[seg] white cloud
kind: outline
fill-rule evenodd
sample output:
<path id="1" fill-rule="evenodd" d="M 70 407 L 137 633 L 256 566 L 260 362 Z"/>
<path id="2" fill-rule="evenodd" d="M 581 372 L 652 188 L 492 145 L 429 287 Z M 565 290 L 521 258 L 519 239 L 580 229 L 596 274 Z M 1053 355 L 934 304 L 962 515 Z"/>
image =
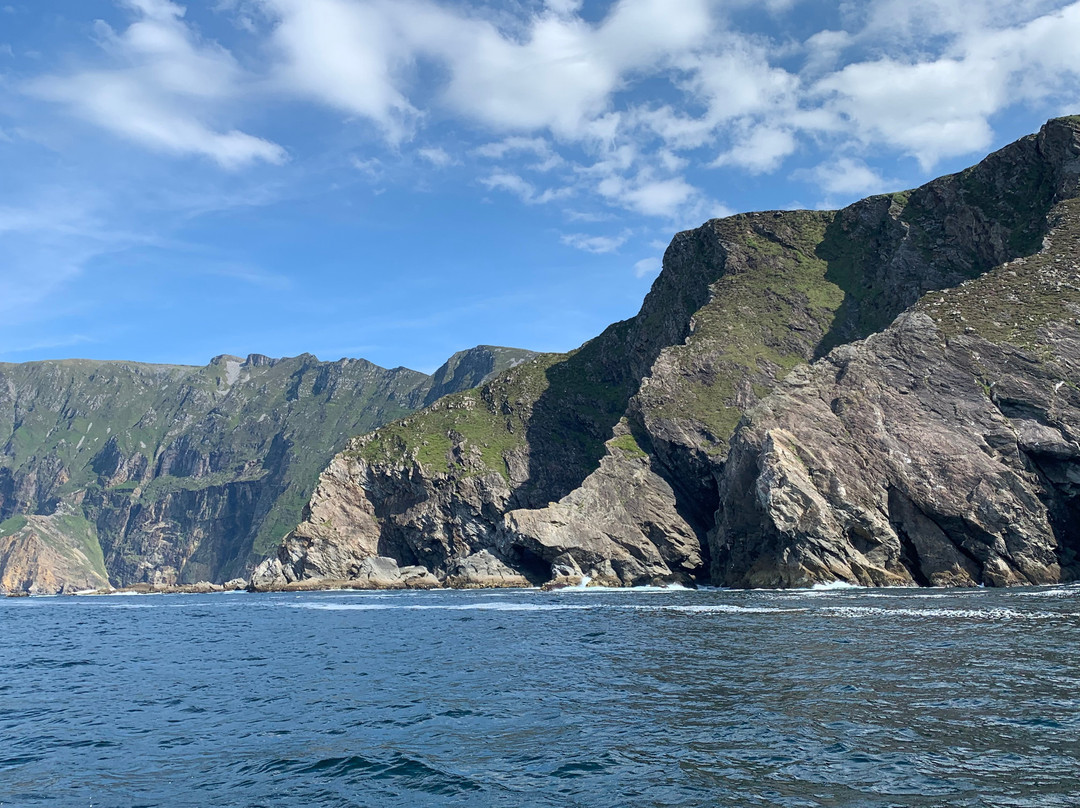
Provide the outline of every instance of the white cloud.
<path id="1" fill-rule="evenodd" d="M 929 171 L 940 159 L 985 150 L 994 139 L 990 117 L 1019 99 L 1037 100 L 1074 83 L 1080 78 L 1080 66 L 1075 61 L 1076 42 L 1080 42 L 1080 2 L 1014 27 L 996 29 L 979 26 L 978 21 L 989 16 L 939 2 L 924 2 L 917 9 L 923 15 L 934 12 L 947 29 L 959 32 L 955 44 L 941 56 L 914 62 L 893 57 L 851 64 L 819 81 L 814 90 L 826 96 L 825 104 L 848 121 L 850 132 L 867 143 L 883 143 L 912 155 Z"/>
<path id="2" fill-rule="evenodd" d="M 545 189 L 541 192 L 531 183 L 516 174 L 505 172 L 496 172 L 478 180 L 482 185 L 491 190 L 505 191 L 514 195 L 527 204 L 544 204 L 559 199 L 566 198 L 574 194 L 574 189 L 569 187 Z"/>
<path id="3" fill-rule="evenodd" d="M 680 177 L 657 179 L 646 171 L 631 179 L 618 175 L 610 175 L 600 180 L 596 187 L 598 193 L 612 203 L 647 216 L 655 216 L 673 220 L 692 218 L 705 208 L 708 204 L 702 191 Z"/>
<path id="4" fill-rule="evenodd" d="M 378 178 L 382 176 L 384 172 L 384 168 L 380 160 L 376 158 L 370 158 L 364 161 L 355 155 L 350 158 L 350 164 L 357 170 L 374 178 Z"/>
<path id="5" fill-rule="evenodd" d="M 498 172 L 480 179 L 480 183 L 490 190 L 499 190 L 508 192 L 517 196 L 524 202 L 533 202 L 537 191 L 533 185 L 518 175 L 502 172 Z"/>
<path id="6" fill-rule="evenodd" d="M 583 4 L 583 0 L 545 0 L 546 7 L 555 14 L 563 16 L 569 16 L 577 13 L 581 8 Z"/>
<path id="7" fill-rule="evenodd" d="M 884 142 L 915 156 L 927 170 L 942 158 L 984 149 L 993 137 L 987 117 L 1003 105 L 1005 85 L 999 66 L 952 59 L 944 59 L 933 62 L 908 65 L 891 60 L 854 64 L 819 82 L 818 90 L 835 95 L 834 106 L 854 127 L 855 132 L 869 142 Z"/>
<path id="8" fill-rule="evenodd" d="M 30 82 L 29 90 L 110 131 L 164 153 L 204 155 L 229 168 L 287 159 L 281 145 L 237 127 L 233 112 L 265 97 L 268 110 L 278 109 L 268 90 L 336 111 L 348 122 L 365 121 L 383 143 L 348 144 L 359 153 L 411 153 L 432 166 L 471 164 L 481 186 L 536 204 L 577 196 L 639 215 L 684 222 L 725 210 L 698 185 L 692 173 L 710 166 L 758 174 L 780 171 L 793 155 L 824 151 L 848 156 L 814 181 L 852 188 L 871 154 L 913 156 L 927 172 L 942 159 L 980 152 L 994 142 L 993 117 L 1018 102 L 1057 106 L 1080 98 L 1075 42 L 1080 41 L 1080 2 L 989 0 L 965 7 L 952 0 L 879 0 L 838 4 L 838 17 L 802 42 L 773 40 L 720 22 L 730 9 L 761 7 L 750 0 L 615 0 L 586 13 L 580 0 L 532 0 L 510 4 L 473 0 L 220 0 L 220 8 L 247 21 L 267 63 L 245 69 L 227 49 L 202 37 L 186 20 L 184 7 L 169 0 L 118 0 L 138 18 L 119 34 L 101 23 L 98 36 L 109 63 L 66 76 L 49 76 Z M 382 178 L 382 163 L 352 158 L 358 170 Z M 768 12 L 784 16 L 796 0 L 768 0 Z M 351 140 L 370 136 L 363 126 L 347 128 Z M 414 137 L 424 148 L 404 148 Z M 435 137 L 450 130 L 453 141 Z"/>
<path id="9" fill-rule="evenodd" d="M 447 167 L 455 162 L 453 157 L 441 147 L 431 147 L 419 149 L 417 153 L 422 159 L 436 167 Z"/>
<path id="10" fill-rule="evenodd" d="M 830 196 L 842 196 L 847 198 L 885 192 L 888 184 L 879 174 L 862 162 L 851 158 L 841 158 L 836 161 L 819 165 L 812 169 L 795 173 L 795 178 L 815 183 Z"/>
<path id="11" fill-rule="evenodd" d="M 793 153 L 797 147 L 796 139 L 790 131 L 765 127 L 763 126 L 746 135 L 739 143 L 717 157 L 711 165 L 717 167 L 732 165 L 741 167 L 754 174 L 774 171 L 780 166 L 784 159 Z"/>
<path id="12" fill-rule="evenodd" d="M 625 233 L 618 236 L 590 236 L 586 234 L 576 233 L 572 234 L 564 234 L 560 239 L 563 244 L 583 251 L 595 254 L 603 254 L 616 252 L 629 239 L 629 234 Z"/>
<path id="13" fill-rule="evenodd" d="M 615 214 L 608 212 L 582 211 L 566 209 L 562 213 L 569 221 L 578 222 L 596 223 L 610 221 L 615 218 Z"/>
<path id="14" fill-rule="evenodd" d="M 122 66 L 111 69 L 91 70 L 64 76 L 46 76 L 30 81 L 24 88 L 30 94 L 65 106 L 74 114 L 94 124 L 153 149 L 180 154 L 198 154 L 207 156 L 226 168 L 239 168 L 258 161 L 282 163 L 287 155 L 279 145 L 235 129 L 219 130 L 211 122 L 238 94 L 243 75 L 232 56 L 217 44 L 202 41 L 181 20 L 185 9 L 165 0 L 125 0 L 125 5 L 142 16 L 119 34 L 103 23 L 97 24 L 102 47 Z"/>
<path id="15" fill-rule="evenodd" d="M 497 130 L 516 131 L 548 130 L 563 139 L 601 138 L 610 131 L 613 121 L 605 119 L 614 95 L 634 73 L 654 69 L 707 38 L 713 25 L 707 0 L 620 0 L 599 24 L 590 24 L 577 15 L 578 3 L 560 2 L 527 19 L 514 36 L 474 13 L 427 0 L 264 0 L 264 5 L 278 17 L 273 39 L 283 59 L 282 76 L 290 89 L 374 121 L 395 141 L 410 135 L 421 113 L 407 98 L 408 69 L 421 58 L 436 61 L 446 70 L 447 80 L 440 92 L 441 102 L 458 114 Z"/>
<path id="16" fill-rule="evenodd" d="M 634 275 L 638 278 L 643 278 L 650 275 L 658 274 L 661 268 L 662 263 L 662 259 L 658 257 L 651 257 L 637 261 L 634 265 Z"/>
<path id="17" fill-rule="evenodd" d="M 812 75 L 834 70 L 840 58 L 843 51 L 853 43 L 854 39 L 851 33 L 841 30 L 823 30 L 808 38 L 803 46 L 806 56 L 804 71 Z"/>
<path id="18" fill-rule="evenodd" d="M 541 157 L 545 157 L 551 154 L 551 147 L 545 139 L 537 137 L 510 136 L 499 141 L 483 144 L 472 151 L 478 156 L 493 159 L 501 159 L 510 154 L 525 152 L 534 154 Z"/>
<path id="19" fill-rule="evenodd" d="M 351 2 L 347 0 L 265 0 L 266 7 L 278 17 L 272 40 L 282 60 L 279 69 L 280 79 L 286 88 L 353 115 L 361 116 L 374 122 L 392 142 L 410 137 L 421 114 L 397 87 L 401 72 L 411 63 L 413 55 L 394 7 L 377 2 Z"/>

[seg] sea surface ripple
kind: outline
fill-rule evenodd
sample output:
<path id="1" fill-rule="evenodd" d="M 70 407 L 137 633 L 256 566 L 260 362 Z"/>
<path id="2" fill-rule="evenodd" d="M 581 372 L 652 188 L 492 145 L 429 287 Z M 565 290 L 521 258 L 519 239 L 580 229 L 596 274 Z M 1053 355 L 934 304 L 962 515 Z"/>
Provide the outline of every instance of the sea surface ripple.
<path id="1" fill-rule="evenodd" d="M 1080 806 L 1080 586 L 1006 590 L 883 590 L 834 588 L 806 591 L 570 590 L 547 594 L 532 590 L 127 596 L 0 600 L 0 806 L 244 806 L 756 806 L 892 808 L 899 806 Z"/>

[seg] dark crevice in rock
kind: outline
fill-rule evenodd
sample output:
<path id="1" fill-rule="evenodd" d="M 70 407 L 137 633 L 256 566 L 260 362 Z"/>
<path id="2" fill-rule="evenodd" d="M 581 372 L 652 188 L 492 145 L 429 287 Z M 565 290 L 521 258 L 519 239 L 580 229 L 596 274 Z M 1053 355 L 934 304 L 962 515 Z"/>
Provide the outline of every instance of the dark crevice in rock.
<path id="1" fill-rule="evenodd" d="M 552 568 L 550 563 L 527 547 L 518 544 L 512 546 L 509 550 L 506 561 L 513 568 L 517 570 L 534 585 L 539 586 L 549 581 L 552 576 Z"/>
<path id="2" fill-rule="evenodd" d="M 401 566 L 410 566 L 422 563 L 416 552 L 400 531 L 384 529 L 380 534 L 377 551 L 379 556 L 393 559 Z"/>
<path id="3" fill-rule="evenodd" d="M 913 580 L 920 586 L 928 587 L 932 586 L 932 582 L 923 570 L 919 552 L 913 539 L 909 532 L 907 521 L 900 515 L 905 510 L 904 506 L 915 507 L 913 503 L 896 488 L 891 486 L 888 493 L 889 513 L 890 522 L 900 540 L 901 546 L 900 562 L 909 572 Z"/>
<path id="4" fill-rule="evenodd" d="M 1080 579 L 1080 463 L 1041 455 L 1030 450 L 1020 450 L 1026 466 L 1037 475 L 1042 483 L 1040 497 L 1047 509 L 1050 524 L 1057 542 L 1055 549 L 1063 580 Z"/>

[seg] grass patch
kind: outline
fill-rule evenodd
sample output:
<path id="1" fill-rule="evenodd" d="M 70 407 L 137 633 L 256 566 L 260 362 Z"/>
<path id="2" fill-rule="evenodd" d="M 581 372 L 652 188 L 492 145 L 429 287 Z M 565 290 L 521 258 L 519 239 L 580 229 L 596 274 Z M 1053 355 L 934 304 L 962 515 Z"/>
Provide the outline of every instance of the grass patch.
<path id="1" fill-rule="evenodd" d="M 641 448 L 632 434 L 624 434 L 607 441 L 607 446 L 619 450 L 625 455 L 632 458 L 643 458 L 648 456 L 646 452 Z"/>
<path id="2" fill-rule="evenodd" d="M 0 536 L 9 536 L 23 529 L 28 523 L 27 518 L 21 514 L 17 514 L 0 523 Z"/>
<path id="3" fill-rule="evenodd" d="M 655 417 L 692 424 L 705 433 L 716 453 L 726 453 L 727 441 L 743 415 L 740 403 L 747 389 L 758 399 L 769 392 L 793 367 L 809 359 L 822 336 L 828 331 L 845 298 L 844 292 L 829 276 L 829 263 L 816 251 L 835 215 L 830 212 L 798 211 L 738 216 L 724 221 L 722 238 L 728 247 L 727 272 L 711 285 L 711 299 L 694 314 L 694 331 L 684 345 L 668 349 L 685 373 L 673 381 L 678 388 L 649 407 Z"/>
<path id="4" fill-rule="evenodd" d="M 416 461 L 429 473 L 479 474 L 494 471 L 509 479 L 505 457 L 508 452 L 524 444 L 528 419 L 532 407 L 548 387 L 547 370 L 566 356 L 559 354 L 545 354 L 517 365 L 480 388 L 441 398 L 426 410 L 399 420 L 355 441 L 345 452 L 346 457 L 360 458 L 367 462 L 396 464 L 410 460 Z"/>

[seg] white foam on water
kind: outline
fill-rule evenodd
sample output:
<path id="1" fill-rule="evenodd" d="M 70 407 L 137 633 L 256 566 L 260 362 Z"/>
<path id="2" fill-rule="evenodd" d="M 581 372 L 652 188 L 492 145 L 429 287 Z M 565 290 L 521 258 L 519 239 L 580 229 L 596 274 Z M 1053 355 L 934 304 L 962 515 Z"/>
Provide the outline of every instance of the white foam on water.
<path id="1" fill-rule="evenodd" d="M 1010 592 L 1009 594 L 1016 596 L 1023 597 L 1064 598 L 1080 598 L 1080 587 L 1072 586 L 1067 587 L 1059 587 L 1047 590 L 1038 591 Z"/>
<path id="2" fill-rule="evenodd" d="M 829 582 L 815 584 L 808 589 L 802 590 L 791 590 L 806 594 L 830 594 L 840 592 L 847 592 L 863 590 L 867 588 L 844 581 L 837 580 Z"/>
<path id="3" fill-rule="evenodd" d="M 528 604 L 504 602 L 429 605 L 425 604 L 395 604 L 383 603 L 361 604 L 326 603 L 308 603 L 283 604 L 289 608 L 334 611 L 379 611 L 400 610 L 415 611 L 419 610 L 450 611 L 491 611 L 524 612 L 579 610 L 602 608 L 596 605 L 572 604 Z"/>
<path id="4" fill-rule="evenodd" d="M 954 592 L 935 594 L 926 594 L 924 589 L 902 588 L 897 592 L 893 593 L 875 592 L 860 593 L 860 597 L 871 599 L 908 599 L 917 598 L 921 600 L 928 599 L 943 599 L 969 596 L 973 594 L 982 594 L 984 590 L 959 590 Z"/>
<path id="5" fill-rule="evenodd" d="M 810 587 L 812 591 L 835 590 L 858 589 L 867 588 L 840 580 L 825 582 L 815 584 Z"/>
<path id="6" fill-rule="evenodd" d="M 1003 608 L 981 609 L 947 609 L 941 608 L 919 609 L 892 609 L 880 607 L 848 606 L 822 608 L 821 613 L 842 617 L 881 616 L 983 620 L 1039 620 L 1056 619 L 1073 616 L 1050 612 L 1027 612 Z"/>
<path id="7" fill-rule="evenodd" d="M 697 590 L 674 583 L 661 586 L 611 587 L 607 586 L 583 586 L 563 587 L 545 592 L 545 594 L 617 594 L 651 594 L 662 593 L 708 591 L 704 589 Z"/>
<path id="8" fill-rule="evenodd" d="M 712 605 L 681 605 L 659 606 L 643 606 L 637 608 L 650 610 L 705 614 L 713 613 L 718 614 L 763 614 L 808 612 L 808 608 L 755 607 L 747 607 L 724 604 L 714 604 Z"/>

